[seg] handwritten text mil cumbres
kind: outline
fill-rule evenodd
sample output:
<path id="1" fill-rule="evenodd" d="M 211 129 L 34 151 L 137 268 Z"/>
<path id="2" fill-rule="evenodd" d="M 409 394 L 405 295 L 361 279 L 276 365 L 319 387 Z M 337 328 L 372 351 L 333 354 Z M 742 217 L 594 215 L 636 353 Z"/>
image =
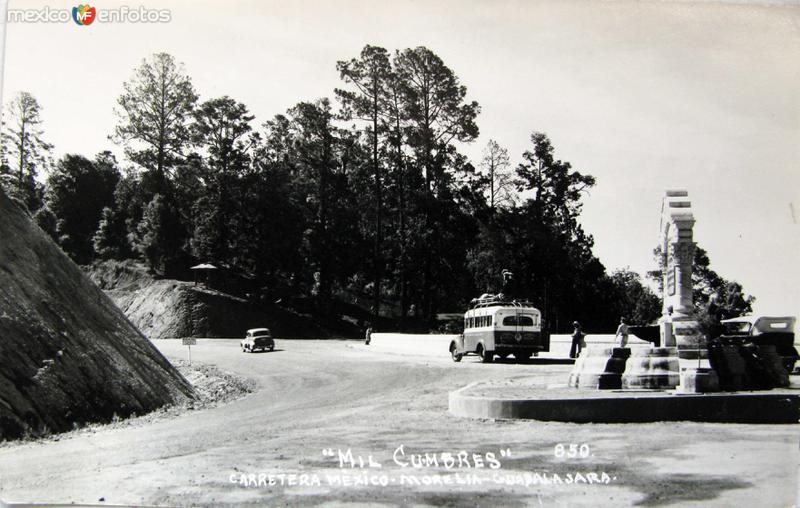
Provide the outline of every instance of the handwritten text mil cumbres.
<path id="1" fill-rule="evenodd" d="M 322 457 L 331 461 L 332 471 L 324 472 L 234 472 L 229 475 L 229 483 L 244 487 L 312 487 L 316 486 L 343 487 L 437 486 L 458 485 L 540 486 L 587 485 L 606 485 L 616 482 L 618 478 L 603 471 L 580 470 L 580 463 L 572 464 L 570 460 L 585 459 L 593 455 L 587 444 L 560 444 L 554 446 L 554 457 L 563 460 L 568 467 L 558 472 L 547 469 L 531 471 L 503 468 L 503 462 L 513 457 L 510 449 L 481 452 L 469 452 L 465 450 L 454 452 L 413 452 L 401 444 L 393 450 L 390 461 L 381 462 L 372 454 L 354 454 L 350 448 L 344 450 L 328 448 L 322 450 Z"/>

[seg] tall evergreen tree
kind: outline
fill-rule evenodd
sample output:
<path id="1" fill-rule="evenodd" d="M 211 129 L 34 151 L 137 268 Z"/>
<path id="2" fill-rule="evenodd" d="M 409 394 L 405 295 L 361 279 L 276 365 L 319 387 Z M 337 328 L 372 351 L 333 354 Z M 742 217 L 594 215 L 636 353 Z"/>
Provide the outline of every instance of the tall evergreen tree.
<path id="1" fill-rule="evenodd" d="M 382 152 L 379 148 L 380 137 L 386 130 L 385 125 L 389 116 L 389 99 L 388 84 L 393 78 L 388 52 L 383 48 L 367 45 L 361 52 L 360 58 L 336 63 L 341 78 L 347 83 L 352 85 L 355 91 L 337 89 L 336 93 L 342 104 L 342 117 L 348 120 L 358 119 L 369 123 L 366 132 L 370 140 L 372 161 L 372 169 L 374 177 L 374 221 L 372 262 L 373 266 L 373 314 L 380 315 L 381 288 L 384 268 L 383 249 L 383 224 L 384 206 L 383 201 Z"/>
<path id="2" fill-rule="evenodd" d="M 480 167 L 483 173 L 483 182 L 486 187 L 490 209 L 493 214 L 498 208 L 513 206 L 515 199 L 515 185 L 513 172 L 509 171 L 510 165 L 510 160 L 507 149 L 503 148 L 494 140 L 489 140 L 483 152 Z"/>
<path id="3" fill-rule="evenodd" d="M 456 76 L 434 52 L 424 46 L 397 52 L 394 62 L 402 93 L 403 113 L 408 122 L 408 141 L 424 174 L 426 189 L 434 195 L 442 190 L 448 183 L 446 176 L 453 141 L 470 142 L 478 136 L 478 127 L 475 120 L 480 110 L 477 101 L 466 102 L 466 87 L 461 84 Z"/>
<path id="4" fill-rule="evenodd" d="M 2 135 L 0 135 L 0 176 L 4 175 L 0 181 L 7 192 L 21 200 L 29 210 L 34 211 L 42 205 L 42 188 L 35 178 L 41 172 L 46 172 L 52 163 L 51 158 L 52 145 L 43 140 L 44 133 L 42 128 L 41 107 L 35 97 L 27 92 L 18 92 L 7 105 L 4 115 Z"/>
<path id="5" fill-rule="evenodd" d="M 166 53 L 156 53 L 149 59 L 143 60 L 131 79 L 123 84 L 123 93 L 117 100 L 118 108 L 114 110 L 120 120 L 111 138 L 124 146 L 126 156 L 135 163 L 155 174 L 157 191 L 162 193 L 167 190 L 168 173 L 176 163 L 184 158 L 190 141 L 190 122 L 197 96 L 190 78 L 172 56 Z"/>
<path id="6" fill-rule="evenodd" d="M 249 114 L 245 105 L 226 96 L 207 101 L 200 105 L 194 113 L 193 143 L 204 152 L 205 162 L 198 166 L 200 182 L 205 191 L 195 204 L 193 216 L 194 223 L 192 245 L 196 256 L 221 262 L 230 262 L 231 251 L 235 246 L 239 232 L 234 217 L 235 202 L 233 196 L 250 164 L 250 151 L 257 141 L 250 136 L 252 130 L 250 123 L 255 117 Z"/>
<path id="7" fill-rule="evenodd" d="M 345 280 L 352 272 L 359 259 L 356 247 L 359 243 L 358 231 L 352 192 L 348 184 L 348 175 L 344 172 L 338 135 L 332 122 L 334 118 L 328 100 L 323 99 L 312 103 L 300 103 L 289 111 L 293 143 L 294 160 L 297 182 L 297 192 L 305 196 L 306 222 L 308 228 L 304 237 L 305 249 L 309 265 L 314 271 L 314 292 L 323 304 L 329 301 L 333 292 L 335 282 Z"/>
<path id="8" fill-rule="evenodd" d="M 424 46 L 397 52 L 393 61 L 398 82 L 402 117 L 405 121 L 404 136 L 413 159 L 414 175 L 408 175 L 407 181 L 413 181 L 416 175 L 421 175 L 423 184 L 419 195 L 423 219 L 414 235 L 421 244 L 418 250 L 422 255 L 419 265 L 422 273 L 420 303 L 425 317 L 430 320 L 436 312 L 438 285 L 443 279 L 436 277 L 445 267 L 439 262 L 446 254 L 441 248 L 449 249 L 437 234 L 447 230 L 446 218 L 453 217 L 446 209 L 453 200 L 454 180 L 459 172 L 475 170 L 470 164 L 463 164 L 453 142 L 471 142 L 478 136 L 478 128 L 475 120 L 480 109 L 476 101 L 466 102 L 466 87 L 461 85 L 457 77 L 434 52 Z"/>

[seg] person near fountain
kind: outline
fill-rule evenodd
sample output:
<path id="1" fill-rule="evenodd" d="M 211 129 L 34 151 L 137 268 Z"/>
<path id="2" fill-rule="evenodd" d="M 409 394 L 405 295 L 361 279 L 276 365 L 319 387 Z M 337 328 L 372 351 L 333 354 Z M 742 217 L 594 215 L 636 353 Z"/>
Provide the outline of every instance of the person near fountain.
<path id="1" fill-rule="evenodd" d="M 576 321 L 573 323 L 574 329 L 572 336 L 572 343 L 569 355 L 571 359 L 572 358 L 577 358 L 580 354 L 583 347 L 585 347 L 585 342 L 584 340 L 585 334 L 582 333 L 580 322 Z"/>
<path id="2" fill-rule="evenodd" d="M 616 338 L 619 342 L 619 347 L 624 348 L 626 347 L 628 339 L 629 330 L 624 317 L 620 317 L 620 323 L 617 329 L 616 334 Z"/>

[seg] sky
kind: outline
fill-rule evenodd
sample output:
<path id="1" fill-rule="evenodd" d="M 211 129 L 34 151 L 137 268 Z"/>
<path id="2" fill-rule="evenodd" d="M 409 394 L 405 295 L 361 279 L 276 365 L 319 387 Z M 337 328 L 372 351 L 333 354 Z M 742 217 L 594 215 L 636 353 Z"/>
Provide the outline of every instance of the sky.
<path id="1" fill-rule="evenodd" d="M 98 10 L 126 6 L 169 10 L 170 22 L 160 23 L 9 23 L 6 29 L 3 100 L 24 89 L 40 101 L 47 140 L 54 144 L 56 155 L 120 149 L 107 139 L 115 126 L 114 103 L 137 65 L 154 52 L 167 51 L 183 64 L 203 100 L 227 94 L 247 105 L 259 124 L 300 101 L 333 96 L 333 89 L 341 86 L 335 62 L 356 57 L 366 43 L 392 50 L 425 45 L 437 53 L 468 89 L 468 98 L 481 104 L 479 140 L 460 148 L 476 163 L 489 138 L 508 148 L 513 164 L 519 163 L 534 131 L 546 132 L 553 142 L 556 157 L 597 178 L 597 185 L 585 196 L 581 224 L 595 238 L 595 253 L 609 270 L 628 268 L 642 274 L 656 267 L 651 252 L 658 243 L 661 200 L 667 188 L 688 190 L 695 217 L 694 239 L 709 253 L 712 268 L 725 278 L 738 280 L 756 299 L 755 312 L 773 315 L 800 314 L 800 4 L 770 3 L 418 0 L 173 1 L 92 3 Z M 76 3 L 9 0 L 9 9 L 71 9 Z"/>

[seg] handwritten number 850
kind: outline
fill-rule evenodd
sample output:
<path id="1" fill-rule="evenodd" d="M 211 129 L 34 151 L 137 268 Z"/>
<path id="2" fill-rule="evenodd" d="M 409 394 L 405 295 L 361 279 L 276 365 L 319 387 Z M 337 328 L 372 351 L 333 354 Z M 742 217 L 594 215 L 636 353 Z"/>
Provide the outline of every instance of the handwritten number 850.
<path id="1" fill-rule="evenodd" d="M 554 454 L 556 458 L 576 458 L 578 457 L 583 458 L 589 457 L 590 453 L 590 447 L 586 444 L 580 444 L 580 445 L 573 443 L 566 445 L 559 443 L 555 445 Z"/>

